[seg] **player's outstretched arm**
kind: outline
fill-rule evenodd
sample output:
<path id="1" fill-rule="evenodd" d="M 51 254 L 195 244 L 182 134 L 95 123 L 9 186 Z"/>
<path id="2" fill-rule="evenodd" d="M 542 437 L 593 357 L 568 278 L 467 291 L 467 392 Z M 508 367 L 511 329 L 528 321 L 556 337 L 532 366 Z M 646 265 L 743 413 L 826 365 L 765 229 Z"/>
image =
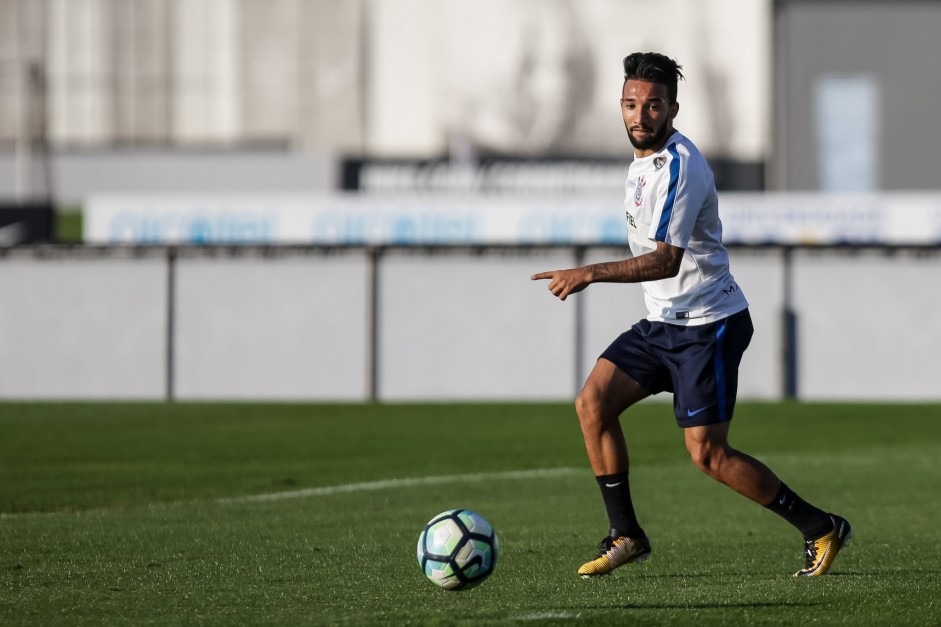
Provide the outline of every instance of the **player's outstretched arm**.
<path id="1" fill-rule="evenodd" d="M 531 275 L 532 280 L 549 279 L 548 289 L 563 302 L 568 295 L 582 291 L 589 285 L 596 282 L 617 282 L 632 283 L 657 280 L 677 276 L 685 249 L 666 244 L 658 241 L 656 250 L 646 254 L 624 260 L 600 263 L 571 269 L 550 271 Z"/>

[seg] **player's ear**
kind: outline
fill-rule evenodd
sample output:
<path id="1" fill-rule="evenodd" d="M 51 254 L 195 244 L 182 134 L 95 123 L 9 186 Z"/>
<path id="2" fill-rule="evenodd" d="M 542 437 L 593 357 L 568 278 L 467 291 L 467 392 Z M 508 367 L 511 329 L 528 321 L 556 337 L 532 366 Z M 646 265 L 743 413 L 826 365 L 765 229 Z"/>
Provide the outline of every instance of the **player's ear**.
<path id="1" fill-rule="evenodd" d="M 679 103 L 675 101 L 670 104 L 670 110 L 669 119 L 672 120 L 677 116 L 679 108 Z"/>

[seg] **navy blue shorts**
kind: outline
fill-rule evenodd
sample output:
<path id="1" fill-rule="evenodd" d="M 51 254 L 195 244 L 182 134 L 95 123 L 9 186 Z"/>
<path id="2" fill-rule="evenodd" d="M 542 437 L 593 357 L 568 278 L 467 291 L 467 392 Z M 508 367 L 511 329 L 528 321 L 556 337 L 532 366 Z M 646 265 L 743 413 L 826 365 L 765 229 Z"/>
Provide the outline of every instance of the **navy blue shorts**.
<path id="1" fill-rule="evenodd" d="M 652 393 L 674 392 L 674 411 L 680 428 L 720 423 L 731 420 L 737 395 L 738 373 L 740 362 L 753 334 L 753 326 L 749 313 L 746 309 L 716 322 L 695 326 L 682 326 L 642 320 L 617 338 L 601 355 Z"/>

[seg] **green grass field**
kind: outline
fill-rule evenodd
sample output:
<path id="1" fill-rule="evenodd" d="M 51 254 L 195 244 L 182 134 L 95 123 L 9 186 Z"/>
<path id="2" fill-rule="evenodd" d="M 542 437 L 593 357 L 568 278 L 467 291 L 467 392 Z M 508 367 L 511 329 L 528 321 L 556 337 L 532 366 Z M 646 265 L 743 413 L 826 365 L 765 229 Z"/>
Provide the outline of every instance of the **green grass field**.
<path id="1" fill-rule="evenodd" d="M 632 409 L 624 423 L 631 443 L 633 491 L 640 518 L 653 543 L 653 560 L 589 582 L 574 575 L 607 529 L 602 504 L 585 458 L 571 405 L 18 404 L 0 403 L 0 625 L 164 624 L 234 625 L 619 624 L 669 625 L 770 624 L 932 625 L 941 623 L 941 537 L 937 530 L 941 489 L 941 405 L 739 404 L 731 443 L 764 460 L 804 498 L 850 518 L 857 536 L 827 578 L 797 579 L 789 575 L 802 565 L 800 536 L 783 521 L 707 478 L 690 464 L 668 405 L 652 402 Z M 429 517 L 451 507 L 469 507 L 488 517 L 499 535 L 502 552 L 495 574 L 480 587 L 464 592 L 444 592 L 425 580 L 414 557 L 418 534 Z"/>
<path id="2" fill-rule="evenodd" d="M 66 206 L 68 207 L 61 207 L 56 211 L 53 236 L 55 241 L 61 243 L 80 243 L 82 240 L 83 217 L 80 207 Z"/>

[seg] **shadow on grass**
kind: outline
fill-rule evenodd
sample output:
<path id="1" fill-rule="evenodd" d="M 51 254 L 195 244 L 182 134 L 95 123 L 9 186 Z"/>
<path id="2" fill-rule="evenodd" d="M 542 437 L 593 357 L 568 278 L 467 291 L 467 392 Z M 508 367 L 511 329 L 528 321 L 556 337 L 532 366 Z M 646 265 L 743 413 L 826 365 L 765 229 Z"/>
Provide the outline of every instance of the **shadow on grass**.
<path id="1" fill-rule="evenodd" d="M 903 576 L 908 577 L 912 575 L 941 575 L 941 570 L 933 570 L 925 568 L 905 568 L 897 570 L 886 570 L 846 571 L 846 570 L 836 573 L 827 573 L 827 577 L 864 577 L 868 578 L 875 577 L 894 577 Z"/>
<path id="2" fill-rule="evenodd" d="M 776 602 L 752 601 L 748 602 L 716 603 L 635 603 L 603 605 L 593 606 L 593 609 L 651 610 L 682 610 L 705 609 L 748 609 L 771 608 L 803 608 L 817 606 L 821 603 L 784 601 Z"/>
<path id="3" fill-rule="evenodd" d="M 724 578 L 731 581 L 746 577 L 758 578 L 771 580 L 780 579 L 805 581 L 803 580 L 815 580 L 820 578 L 806 577 L 797 578 L 789 574 L 777 576 L 763 572 L 759 573 L 752 573 L 720 575 L 713 573 L 680 573 L 658 574 L 654 575 L 646 574 L 641 577 L 645 579 L 655 580 L 660 579 L 687 579 L 691 580 L 707 578 L 713 580 Z M 941 569 L 913 569 L 858 571 L 847 571 L 831 572 L 824 576 L 830 578 L 839 578 L 908 577 L 922 575 L 941 575 Z"/>

